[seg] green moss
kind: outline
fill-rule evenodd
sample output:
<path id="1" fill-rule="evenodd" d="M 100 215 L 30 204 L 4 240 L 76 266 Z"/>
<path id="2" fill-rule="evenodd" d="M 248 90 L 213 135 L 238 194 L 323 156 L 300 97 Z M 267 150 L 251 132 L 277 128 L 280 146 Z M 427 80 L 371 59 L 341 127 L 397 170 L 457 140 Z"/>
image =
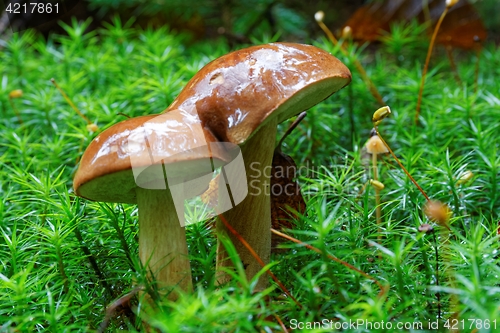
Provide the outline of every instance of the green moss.
<path id="1" fill-rule="evenodd" d="M 197 291 L 175 303 L 164 302 L 156 313 L 137 312 L 137 317 L 118 311 L 111 318 L 109 330 L 144 331 L 141 320 L 163 332 L 210 332 L 280 330 L 275 314 L 290 328 L 297 321 L 310 322 L 331 319 L 335 323 L 355 320 L 428 323 L 437 316 L 435 292 L 440 291 L 444 321 L 457 311 L 459 319 L 499 319 L 498 274 L 498 225 L 500 206 L 500 160 L 499 156 L 500 98 L 499 67 L 500 51 L 493 45 L 486 45 L 482 52 L 477 93 L 474 89 L 476 54 L 467 52 L 456 62 L 462 82 L 457 84 L 442 49 L 433 57 L 424 92 L 420 126 L 415 127 L 413 121 L 423 60 L 422 42 L 408 31 L 397 31 L 372 53 L 349 44 L 350 58 L 345 58 L 324 40 L 310 42 L 334 53 L 353 70 L 352 84 L 310 110 L 307 117 L 285 142 L 283 150 L 296 160 L 308 210 L 290 234 L 359 268 L 391 288 L 382 298 L 374 282 L 328 258 L 297 245 L 286 245 L 292 249 L 274 256 L 272 270 L 304 307 L 300 309 L 275 286 L 262 293 L 252 294 L 252 283 L 237 274 L 235 284 L 214 288 L 215 238 L 207 225 L 197 224 L 187 229 Z M 223 40 L 188 45 L 188 37 L 165 30 L 135 30 L 117 20 L 105 29 L 85 34 L 85 23 L 66 26 L 67 35 L 43 39 L 30 32 L 14 36 L 3 47 L 0 57 L 0 286 L 0 332 L 71 332 L 96 331 L 105 317 L 107 304 L 132 290 L 133 281 L 145 283 L 145 273 L 137 261 L 137 209 L 132 205 L 105 205 L 77 199 L 72 192 L 72 176 L 84 148 L 96 134 L 88 132 L 85 121 L 75 114 L 49 81 L 53 77 L 83 113 L 102 130 L 128 117 L 157 113 L 165 109 L 195 72 L 209 61 L 229 51 Z M 378 239 L 372 188 L 361 189 L 370 177 L 361 151 L 371 129 L 371 115 L 378 106 L 351 63 L 355 57 L 361 61 L 394 113 L 380 125 L 380 131 L 410 172 L 431 197 L 448 203 L 455 214 L 451 222 L 453 232 L 448 242 L 440 238 L 440 287 L 435 286 L 433 239 L 418 233 L 417 226 L 426 221 L 421 210 L 425 200 L 388 156 L 381 161 L 383 239 L 377 247 L 368 244 Z M 9 91 L 23 89 L 23 96 L 12 101 L 20 112 L 24 124 L 19 123 L 8 99 Z M 471 170 L 475 176 L 465 185 L 456 186 L 456 181 L 465 170 Z M 405 59 L 396 56 L 395 51 L 404 49 Z M 134 297 L 131 303 L 136 312 L 138 300 Z M 450 305 L 455 294 L 459 305 Z"/>

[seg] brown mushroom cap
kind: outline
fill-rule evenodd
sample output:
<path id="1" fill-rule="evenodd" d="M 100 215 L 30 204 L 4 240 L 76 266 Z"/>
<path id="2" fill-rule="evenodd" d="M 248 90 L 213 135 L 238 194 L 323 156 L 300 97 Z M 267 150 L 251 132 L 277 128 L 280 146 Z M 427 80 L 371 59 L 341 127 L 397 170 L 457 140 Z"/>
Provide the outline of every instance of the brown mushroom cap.
<path id="1" fill-rule="evenodd" d="M 144 167 L 146 172 L 140 174 L 142 184 L 165 184 L 165 178 L 158 178 L 158 170 L 163 175 L 162 169 L 164 165 L 168 165 L 168 176 L 180 182 L 206 174 L 207 170 L 207 163 L 213 163 L 215 168 L 229 160 L 228 153 L 218 146 L 206 145 L 212 142 L 218 142 L 211 133 L 201 129 L 200 120 L 195 116 L 184 111 L 176 110 L 163 115 L 144 116 L 125 120 L 112 126 L 101 133 L 91 142 L 83 155 L 73 183 L 76 194 L 91 200 L 105 202 L 130 203 L 136 203 L 136 182 L 132 168 Z M 193 189 L 201 193 L 205 189 Z M 146 134 L 148 140 L 144 140 Z"/>
<path id="2" fill-rule="evenodd" d="M 196 110 L 204 127 L 209 128 L 219 140 L 239 144 L 244 142 L 261 126 L 269 120 L 276 116 L 279 123 L 313 106 L 348 84 L 351 79 L 351 72 L 339 60 L 327 52 L 314 46 L 290 43 L 274 43 L 251 47 L 230 53 L 211 62 L 201 69 L 188 83 L 174 102 L 166 109 Z"/>

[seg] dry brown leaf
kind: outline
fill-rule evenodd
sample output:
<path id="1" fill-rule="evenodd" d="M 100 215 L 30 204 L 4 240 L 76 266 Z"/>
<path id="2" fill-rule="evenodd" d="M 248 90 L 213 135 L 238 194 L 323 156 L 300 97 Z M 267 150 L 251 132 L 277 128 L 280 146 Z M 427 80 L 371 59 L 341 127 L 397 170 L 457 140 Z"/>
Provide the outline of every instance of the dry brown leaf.
<path id="1" fill-rule="evenodd" d="M 295 179 L 297 167 L 295 163 L 291 157 L 283 153 L 278 149 L 276 149 L 273 157 L 271 179 L 271 220 L 273 229 L 279 230 L 288 229 L 293 229 L 293 224 L 291 220 L 299 218 L 296 213 L 303 214 L 306 209 L 306 204 L 302 196 L 299 184 Z M 272 248 L 273 252 L 279 252 L 277 245 L 283 240 L 274 234 L 272 236 Z"/>
<path id="2" fill-rule="evenodd" d="M 420 22 L 426 22 L 426 15 L 435 24 L 445 7 L 445 0 L 428 0 L 428 16 L 425 8 L 422 0 L 386 0 L 384 1 L 375 1 L 359 8 L 349 19 L 344 26 L 349 26 L 352 30 L 352 36 L 354 40 L 369 41 L 374 41 L 379 39 L 383 31 L 389 31 L 391 24 L 398 22 L 407 22 L 415 18 Z M 465 0 L 460 0 L 455 6 L 451 7 L 443 22 L 437 37 L 436 41 L 441 44 L 466 49 L 472 49 L 478 46 L 478 41 L 484 41 L 487 35 L 486 30 L 482 21 L 474 7 Z"/>
<path id="3" fill-rule="evenodd" d="M 306 209 L 306 204 L 302 196 L 299 184 L 296 180 L 296 172 L 297 168 L 295 163 L 291 157 L 283 153 L 277 148 L 274 153 L 272 164 L 270 194 L 271 192 L 271 218 L 272 228 L 278 230 L 293 229 L 293 224 L 291 221 L 298 218 L 296 213 L 303 214 Z M 213 208 L 217 206 L 217 202 L 219 175 L 210 181 L 209 188 L 200 196 L 203 202 Z M 278 244 L 284 240 L 273 234 L 271 247 L 273 252 L 280 252 L 277 248 Z M 213 225 L 213 220 L 209 220 L 209 224 Z"/>

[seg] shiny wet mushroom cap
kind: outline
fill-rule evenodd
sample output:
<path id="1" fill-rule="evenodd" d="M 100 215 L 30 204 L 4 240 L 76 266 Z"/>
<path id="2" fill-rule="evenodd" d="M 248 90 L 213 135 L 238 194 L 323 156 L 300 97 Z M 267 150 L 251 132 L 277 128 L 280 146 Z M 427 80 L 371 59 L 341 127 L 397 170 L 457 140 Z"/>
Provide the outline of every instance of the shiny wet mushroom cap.
<path id="1" fill-rule="evenodd" d="M 164 184 L 165 178 L 156 179 L 152 176 L 160 174 L 153 168 L 160 168 L 164 165 L 169 165 L 171 178 L 184 179 L 191 179 L 206 171 L 197 161 L 213 158 L 217 166 L 226 159 L 224 150 L 215 150 L 203 149 L 207 143 L 218 142 L 209 131 L 201 130 L 200 122 L 197 117 L 183 111 L 176 111 L 168 114 L 168 118 L 155 115 L 132 118 L 118 123 L 99 134 L 88 146 L 83 155 L 73 181 L 74 189 L 77 195 L 94 201 L 137 204 L 136 192 L 137 182 L 134 177 L 132 165 L 134 160 L 134 167 L 150 167 L 149 172 L 138 177 L 152 177 L 141 181 L 153 183 L 159 181 Z M 144 135 L 148 135 L 147 141 Z"/>
<path id="2" fill-rule="evenodd" d="M 241 49 L 223 56 L 211 62 L 204 67 L 193 77 L 167 110 L 178 109 L 185 110 L 192 109 L 197 111 L 204 126 L 210 129 L 219 140 L 240 144 L 244 142 L 261 126 L 274 119 L 279 123 L 317 104 L 348 84 L 351 79 L 351 73 L 345 65 L 329 53 L 319 48 L 309 45 L 290 43 L 273 43 Z"/>

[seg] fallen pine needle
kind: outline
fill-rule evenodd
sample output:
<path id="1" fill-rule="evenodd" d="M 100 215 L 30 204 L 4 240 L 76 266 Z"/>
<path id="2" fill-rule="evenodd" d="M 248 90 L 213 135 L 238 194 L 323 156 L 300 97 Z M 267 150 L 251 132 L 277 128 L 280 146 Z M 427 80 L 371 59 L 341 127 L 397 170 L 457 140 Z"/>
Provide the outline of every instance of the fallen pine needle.
<path id="1" fill-rule="evenodd" d="M 377 279 L 366 273 L 352 265 L 326 252 L 328 258 L 345 266 L 346 267 L 359 273 L 370 280 L 374 281 L 380 289 L 379 297 L 386 293 L 389 287 L 384 287 Z M 323 254 L 323 252 L 317 248 L 313 246 L 303 242 L 297 239 L 271 228 L 271 232 L 279 236 L 296 243 L 301 245 L 319 254 Z"/>
<path id="2" fill-rule="evenodd" d="M 277 314 L 275 314 L 273 315 L 280 325 L 283 330 L 283 332 L 288 333 L 288 329 L 287 331 L 286 327 L 280 318 Z"/>
<path id="3" fill-rule="evenodd" d="M 139 292 L 145 289 L 141 286 L 136 286 L 133 290 L 116 300 L 107 307 L 105 317 L 98 330 L 96 331 L 99 333 L 104 333 L 109 325 L 111 319 L 114 315 L 118 308 L 128 305 L 131 299 Z"/>
<path id="4" fill-rule="evenodd" d="M 219 218 L 230 232 L 242 243 L 262 267 L 265 267 L 265 264 L 250 245 L 246 241 L 227 221 L 222 214 L 218 214 Z M 288 290 L 274 274 L 268 269 L 266 272 L 278 285 L 283 291 L 288 296 L 302 309 L 303 307 L 299 301 L 294 297 L 291 294 Z"/>

